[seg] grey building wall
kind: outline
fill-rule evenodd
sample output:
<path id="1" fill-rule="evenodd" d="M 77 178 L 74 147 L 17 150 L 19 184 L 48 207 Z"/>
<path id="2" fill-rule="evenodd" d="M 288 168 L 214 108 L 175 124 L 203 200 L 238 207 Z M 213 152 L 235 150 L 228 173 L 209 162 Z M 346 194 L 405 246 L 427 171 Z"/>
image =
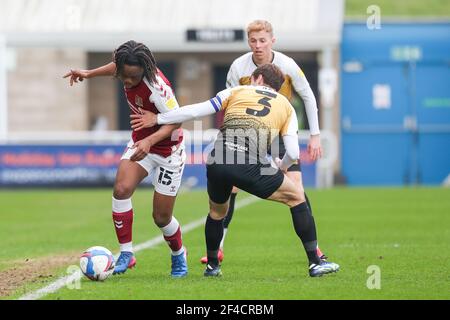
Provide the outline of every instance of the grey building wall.
<path id="1" fill-rule="evenodd" d="M 86 52 L 76 49 L 61 49 L 21 48 L 13 50 L 14 60 L 14 66 L 7 72 L 8 82 L 7 98 L 9 107 L 8 118 L 10 132 L 27 131 L 45 131 L 88 130 L 87 86 L 76 86 L 69 88 L 67 80 L 62 78 L 63 74 L 67 71 L 70 66 L 86 65 Z"/>

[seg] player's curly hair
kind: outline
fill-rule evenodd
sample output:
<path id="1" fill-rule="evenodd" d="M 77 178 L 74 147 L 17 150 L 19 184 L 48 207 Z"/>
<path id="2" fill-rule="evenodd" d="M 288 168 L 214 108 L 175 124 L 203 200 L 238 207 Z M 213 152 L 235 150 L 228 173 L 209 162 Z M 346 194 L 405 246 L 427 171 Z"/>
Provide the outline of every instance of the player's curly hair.
<path id="1" fill-rule="evenodd" d="M 285 79 L 283 73 L 280 69 L 280 68 L 273 64 L 269 63 L 270 64 L 265 64 L 258 67 L 253 71 L 252 76 L 256 79 L 259 75 L 263 75 L 264 83 L 277 91 L 279 91 Z"/>
<path id="2" fill-rule="evenodd" d="M 121 45 L 114 51 L 113 56 L 113 60 L 116 65 L 116 78 L 123 71 L 124 65 L 141 66 L 144 70 L 144 75 L 150 83 L 156 83 L 156 78 L 157 68 L 156 61 L 152 53 L 147 46 L 134 40 L 130 40 Z"/>

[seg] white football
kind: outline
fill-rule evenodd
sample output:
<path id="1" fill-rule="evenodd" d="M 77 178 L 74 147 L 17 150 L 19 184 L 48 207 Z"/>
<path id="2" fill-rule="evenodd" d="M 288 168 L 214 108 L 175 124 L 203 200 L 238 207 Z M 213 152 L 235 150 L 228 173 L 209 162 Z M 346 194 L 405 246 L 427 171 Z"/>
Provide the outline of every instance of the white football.
<path id="1" fill-rule="evenodd" d="M 80 258 L 80 267 L 82 272 L 85 276 L 91 280 L 96 281 L 102 281 L 106 279 L 113 273 L 115 266 L 115 261 L 113 256 L 111 252 L 106 248 L 99 246 L 94 246 L 84 251 Z"/>

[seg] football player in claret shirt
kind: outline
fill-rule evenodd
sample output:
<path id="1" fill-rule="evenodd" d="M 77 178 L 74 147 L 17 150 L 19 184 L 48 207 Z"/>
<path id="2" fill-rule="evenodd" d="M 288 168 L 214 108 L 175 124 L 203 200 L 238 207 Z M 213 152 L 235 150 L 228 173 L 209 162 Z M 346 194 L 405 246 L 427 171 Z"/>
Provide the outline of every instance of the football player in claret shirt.
<path id="1" fill-rule="evenodd" d="M 152 182 L 155 188 L 153 199 L 153 218 L 155 223 L 161 230 L 165 239 L 171 250 L 171 260 L 172 264 L 171 275 L 175 277 L 182 277 L 187 275 L 186 249 L 183 245 L 180 224 L 173 215 L 173 209 L 177 193 L 180 185 L 186 157 L 184 147 L 182 130 L 179 124 L 157 126 L 139 131 L 133 131 L 132 136 L 121 158 L 115 179 L 112 203 L 112 215 L 116 233 L 120 246 L 121 253 L 116 264 L 114 274 L 120 274 L 135 266 L 136 260 L 133 252 L 132 239 L 133 210 L 131 198 L 138 184 L 149 174 L 153 174 Z M 79 81 L 99 76 L 115 76 L 123 82 L 125 93 L 130 110 L 130 114 L 141 114 L 146 112 L 163 113 L 179 108 L 169 81 L 157 67 L 156 62 L 150 50 L 144 44 L 133 41 L 128 41 L 117 48 L 113 54 L 113 62 L 101 67 L 90 70 L 72 70 L 63 77 L 70 77 L 70 85 Z"/>
<path id="2" fill-rule="evenodd" d="M 310 130 L 310 138 L 307 149 L 310 159 L 314 161 L 322 156 L 322 149 L 320 141 L 320 134 L 318 118 L 318 111 L 315 97 L 303 72 L 293 59 L 280 52 L 272 50 L 272 47 L 275 42 L 272 25 L 268 21 L 262 20 L 255 20 L 248 25 L 247 29 L 248 43 L 251 51 L 241 56 L 234 60 L 230 67 L 227 77 L 226 88 L 232 88 L 241 85 L 246 85 L 250 84 L 251 75 L 258 66 L 271 63 L 279 67 L 284 74 L 284 82 L 278 91 L 290 100 L 294 90 L 299 94 L 304 103 Z M 234 205 L 238 189 L 234 187 L 230 200 L 230 206 L 227 215 L 224 220 L 224 234 L 220 245 L 219 256 L 219 260 L 222 261 L 224 257 L 223 248 L 229 225 L 232 219 L 234 211 Z M 287 176 L 303 189 L 300 160 L 289 168 L 287 172 Z M 283 142 L 281 138 L 278 138 L 273 142 L 279 145 L 278 149 L 280 158 L 284 155 L 285 150 Z M 317 246 L 317 252 L 320 257 L 325 260 L 327 258 Z M 305 193 L 306 202 L 312 212 L 311 205 Z M 205 256 L 199 260 L 203 263 L 207 263 L 207 257 Z M 275 157 L 278 155 L 271 155 Z"/>
<path id="3" fill-rule="evenodd" d="M 307 205 L 303 188 L 288 177 L 286 171 L 299 160 L 298 125 L 295 111 L 287 98 L 278 92 L 284 80 L 284 76 L 280 69 L 273 64 L 265 64 L 255 69 L 251 76 L 251 86 L 240 86 L 223 90 L 210 100 L 181 108 L 167 113 L 159 114 L 147 113 L 143 115 L 134 115 L 133 126 L 137 131 L 155 125 L 179 123 L 224 110 L 224 121 L 207 162 L 207 187 L 210 209 L 205 226 L 205 233 L 207 252 L 207 265 L 204 276 L 221 276 L 221 271 L 218 254 L 223 233 L 223 221 L 229 206 L 229 200 L 233 185 L 261 198 L 283 203 L 290 208 L 294 229 L 302 243 L 309 262 L 309 276 L 316 277 L 339 271 L 339 265 L 320 258 L 317 251 L 317 238 L 315 222 Z M 283 159 L 275 158 L 276 169 L 266 157 L 272 142 L 278 135 L 282 137 L 285 147 Z"/>

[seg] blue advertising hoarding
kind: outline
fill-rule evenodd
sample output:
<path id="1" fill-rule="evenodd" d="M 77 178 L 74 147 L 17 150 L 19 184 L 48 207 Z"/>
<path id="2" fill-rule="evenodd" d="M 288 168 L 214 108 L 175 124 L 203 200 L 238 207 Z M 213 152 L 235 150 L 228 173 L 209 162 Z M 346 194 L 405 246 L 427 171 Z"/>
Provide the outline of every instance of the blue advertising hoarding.
<path id="1" fill-rule="evenodd" d="M 54 145 L 0 145 L 0 187 L 34 187 L 57 186 L 75 187 L 94 186 L 112 186 L 115 178 L 116 170 L 125 146 L 112 144 Z M 187 156 L 185 169 L 183 175 L 183 184 L 189 187 L 206 187 L 206 170 L 205 165 L 206 155 L 211 146 L 206 144 L 187 145 L 186 150 Z M 305 186 L 315 186 L 315 164 L 309 161 L 304 150 L 306 146 L 301 144 L 302 154 L 302 165 L 303 179 Z M 142 181 L 146 185 L 151 185 L 151 176 Z"/>

